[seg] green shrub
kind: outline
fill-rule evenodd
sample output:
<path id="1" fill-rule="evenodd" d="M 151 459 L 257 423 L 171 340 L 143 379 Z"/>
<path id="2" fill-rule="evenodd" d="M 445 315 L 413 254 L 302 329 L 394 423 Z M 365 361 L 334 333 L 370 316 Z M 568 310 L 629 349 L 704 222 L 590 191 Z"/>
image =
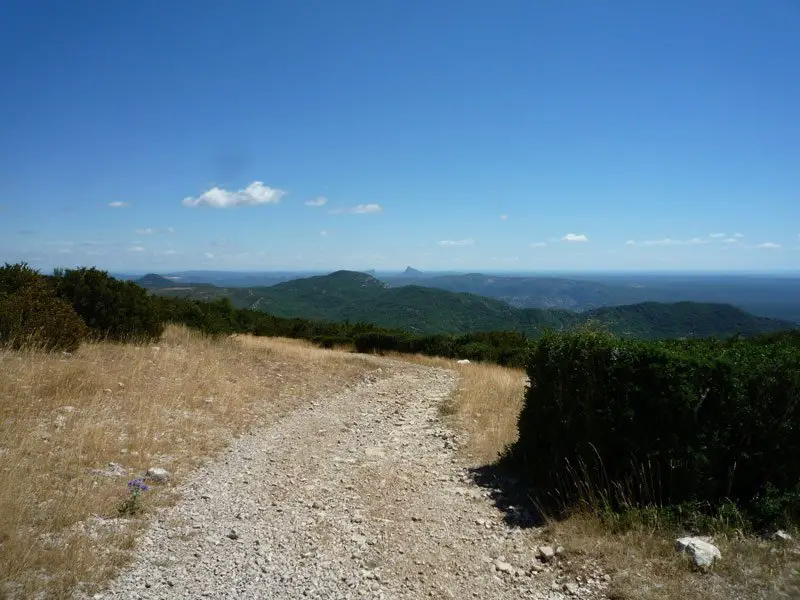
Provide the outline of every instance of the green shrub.
<path id="1" fill-rule="evenodd" d="M 29 267 L 26 263 L 11 264 L 7 263 L 0 269 L 0 296 L 15 294 L 25 287 L 32 286 L 40 286 L 46 284 L 46 279 L 37 271 Z"/>
<path id="2" fill-rule="evenodd" d="M 730 501 L 751 515 L 756 526 L 790 520 L 797 507 L 800 457 L 800 356 L 788 343 L 757 344 L 742 340 L 726 344 L 708 341 L 671 343 L 624 340 L 599 331 L 586 330 L 546 335 L 531 346 L 527 368 L 530 381 L 519 423 L 519 440 L 507 456 L 512 467 L 519 469 L 544 504 L 556 502 L 562 509 L 587 500 L 615 510 L 636 506 L 698 503 L 712 510 Z"/>
<path id="3" fill-rule="evenodd" d="M 83 268 L 56 273 L 54 284 L 57 296 L 70 303 L 86 324 L 95 338 L 122 341 L 142 341 L 158 339 L 164 331 L 164 322 L 156 304 L 144 289 L 132 282 L 120 281 L 109 276 L 106 272 L 95 269 Z"/>
<path id="4" fill-rule="evenodd" d="M 55 297 L 53 290 L 44 277 L 23 263 L 15 265 L 6 265 L 0 269 L 0 342 L 16 349 L 25 348 L 39 349 L 49 351 L 74 351 L 87 336 L 87 327 L 69 304 Z"/>

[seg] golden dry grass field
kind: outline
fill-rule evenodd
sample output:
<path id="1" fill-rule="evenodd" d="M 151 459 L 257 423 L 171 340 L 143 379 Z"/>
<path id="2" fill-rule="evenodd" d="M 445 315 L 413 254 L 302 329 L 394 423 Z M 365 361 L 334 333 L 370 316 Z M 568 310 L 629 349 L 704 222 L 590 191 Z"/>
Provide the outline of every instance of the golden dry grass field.
<path id="1" fill-rule="evenodd" d="M 126 560 L 141 519 L 111 519 L 128 495 L 126 483 L 153 465 L 168 469 L 176 483 L 202 460 L 225 448 L 231 437 L 277 417 L 309 398 L 337 391 L 373 367 L 364 358 L 338 351 L 324 351 L 296 341 L 262 338 L 210 340 L 181 327 L 170 327 L 159 343 L 139 346 L 104 343 L 86 344 L 72 355 L 0 350 L 0 597 L 67 597 L 76 586 L 87 589 L 112 575 Z M 166 487 L 154 486 L 143 495 L 149 508 L 172 501 Z M 124 476 L 99 475 L 113 462 L 126 471 Z"/>
<path id="2" fill-rule="evenodd" d="M 338 350 L 322 350 L 301 341 L 242 336 L 211 340 L 180 327 L 170 327 L 159 343 L 139 346 L 103 343 L 87 344 L 71 355 L 0 350 L 0 598 L 69 597 L 74 589 L 90 590 L 113 575 L 128 561 L 137 533 L 147 518 L 118 518 L 118 509 L 128 495 L 126 483 L 152 466 L 166 467 L 176 484 L 198 464 L 224 449 L 232 437 L 275 419 L 309 399 L 336 392 L 376 368 L 369 358 Z M 587 510 L 561 521 L 550 520 L 541 535 L 568 548 L 573 556 L 600 561 L 613 575 L 612 596 L 615 600 L 770 598 L 800 598 L 793 571 L 798 565 L 797 546 L 726 535 L 715 538 L 724 558 L 710 574 L 694 573 L 672 547 L 673 532 L 641 528 L 614 534 Z M 474 466 L 489 464 L 518 436 L 516 426 L 526 383 L 525 372 L 498 366 L 424 357 L 394 356 L 400 360 L 454 369 L 459 375 L 458 391 L 442 407 L 442 414 L 468 438 L 463 457 Z M 155 486 L 144 494 L 148 510 L 175 501 L 169 486 Z M 125 475 L 105 475 L 110 463 L 116 463 Z"/>

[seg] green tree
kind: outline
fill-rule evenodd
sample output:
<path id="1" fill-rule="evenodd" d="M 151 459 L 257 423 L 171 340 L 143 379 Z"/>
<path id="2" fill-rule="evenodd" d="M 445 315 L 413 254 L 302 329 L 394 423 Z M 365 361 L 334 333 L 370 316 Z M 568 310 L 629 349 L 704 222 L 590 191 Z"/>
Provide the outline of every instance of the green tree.
<path id="1" fill-rule="evenodd" d="M 57 295 L 71 304 L 75 310 L 83 319 L 95 338 L 125 341 L 140 341 L 158 339 L 164 331 L 164 323 L 157 305 L 144 289 L 131 282 L 119 281 L 109 276 L 106 272 L 93 268 L 82 268 L 58 273 L 54 276 L 54 283 Z"/>

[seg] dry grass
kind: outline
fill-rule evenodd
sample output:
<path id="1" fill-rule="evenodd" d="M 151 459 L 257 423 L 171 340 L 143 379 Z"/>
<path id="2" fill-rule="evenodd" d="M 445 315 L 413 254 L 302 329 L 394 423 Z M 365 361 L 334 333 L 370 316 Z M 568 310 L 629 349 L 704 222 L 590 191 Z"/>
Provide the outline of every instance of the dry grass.
<path id="1" fill-rule="evenodd" d="M 467 457 L 477 465 L 494 462 L 506 446 L 517 440 L 517 420 L 522 407 L 524 390 L 528 378 L 523 370 L 503 367 L 488 363 L 458 364 L 453 360 L 416 355 L 412 357 L 397 356 L 415 363 L 452 369 L 459 373 L 459 381 L 456 393 L 441 408 L 443 414 L 453 419 L 457 428 L 468 435 L 469 443 L 465 450 Z"/>
<path id="2" fill-rule="evenodd" d="M 719 600 L 754 598 L 800 598 L 800 582 L 794 572 L 800 565 L 797 545 L 783 546 L 750 538 L 732 536 L 714 538 L 724 557 L 711 574 L 692 572 L 685 558 L 674 551 L 672 535 L 665 531 L 637 530 L 622 534 L 614 534 L 592 513 L 580 513 L 559 521 L 551 520 L 545 530 L 546 536 L 571 550 L 603 564 L 613 575 L 611 597 L 617 600 L 654 600 L 658 599 Z M 527 378 L 523 371 L 487 364 L 458 365 L 455 361 L 421 356 L 409 357 L 397 356 L 405 360 L 457 370 L 461 378 L 457 392 L 441 408 L 468 437 L 468 446 L 462 450 L 476 466 L 493 462 L 507 446 L 514 443 L 518 436 L 517 419 L 522 407 Z"/>
<path id="3" fill-rule="evenodd" d="M 266 420 L 277 418 L 309 397 L 340 389 L 373 368 L 365 359 L 339 352 L 322 350 L 294 341 L 267 339 L 210 340 L 173 326 L 157 345 L 89 344 L 71 356 L 0 350 L 0 512 L 0 597 L 68 597 L 75 588 L 91 590 L 126 562 L 141 520 L 112 518 L 127 495 L 126 482 L 154 465 L 169 469 L 176 483 L 203 459 L 219 451 L 235 436 Z M 152 508 L 173 501 L 169 486 L 157 486 L 144 494 L 146 506 Z M 118 463 L 126 470 L 126 476 L 106 476 L 93 471 L 105 469 L 110 461 Z"/>

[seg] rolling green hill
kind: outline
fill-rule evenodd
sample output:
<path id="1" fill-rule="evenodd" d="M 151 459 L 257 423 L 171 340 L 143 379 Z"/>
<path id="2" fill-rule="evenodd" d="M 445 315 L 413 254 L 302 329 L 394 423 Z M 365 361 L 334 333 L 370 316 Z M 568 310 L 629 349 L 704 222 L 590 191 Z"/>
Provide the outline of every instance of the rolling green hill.
<path id="1" fill-rule="evenodd" d="M 205 300 L 228 297 L 236 307 L 257 309 L 281 317 L 296 317 L 317 320 L 363 322 L 421 333 L 448 333 L 511 330 L 537 336 L 544 328 L 563 329 L 591 320 L 602 323 L 619 334 L 634 337 L 657 338 L 728 336 L 738 333 L 745 335 L 794 328 L 793 323 L 755 316 L 728 305 L 686 302 L 667 304 L 649 302 L 632 305 L 600 308 L 580 313 L 556 309 L 522 309 L 493 298 L 414 285 L 390 287 L 369 274 L 349 271 L 338 271 L 327 275 L 293 280 L 267 287 L 239 288 L 222 288 L 207 284 L 182 284 L 164 288 L 164 280 L 148 274 L 139 283 L 159 295 Z"/>

